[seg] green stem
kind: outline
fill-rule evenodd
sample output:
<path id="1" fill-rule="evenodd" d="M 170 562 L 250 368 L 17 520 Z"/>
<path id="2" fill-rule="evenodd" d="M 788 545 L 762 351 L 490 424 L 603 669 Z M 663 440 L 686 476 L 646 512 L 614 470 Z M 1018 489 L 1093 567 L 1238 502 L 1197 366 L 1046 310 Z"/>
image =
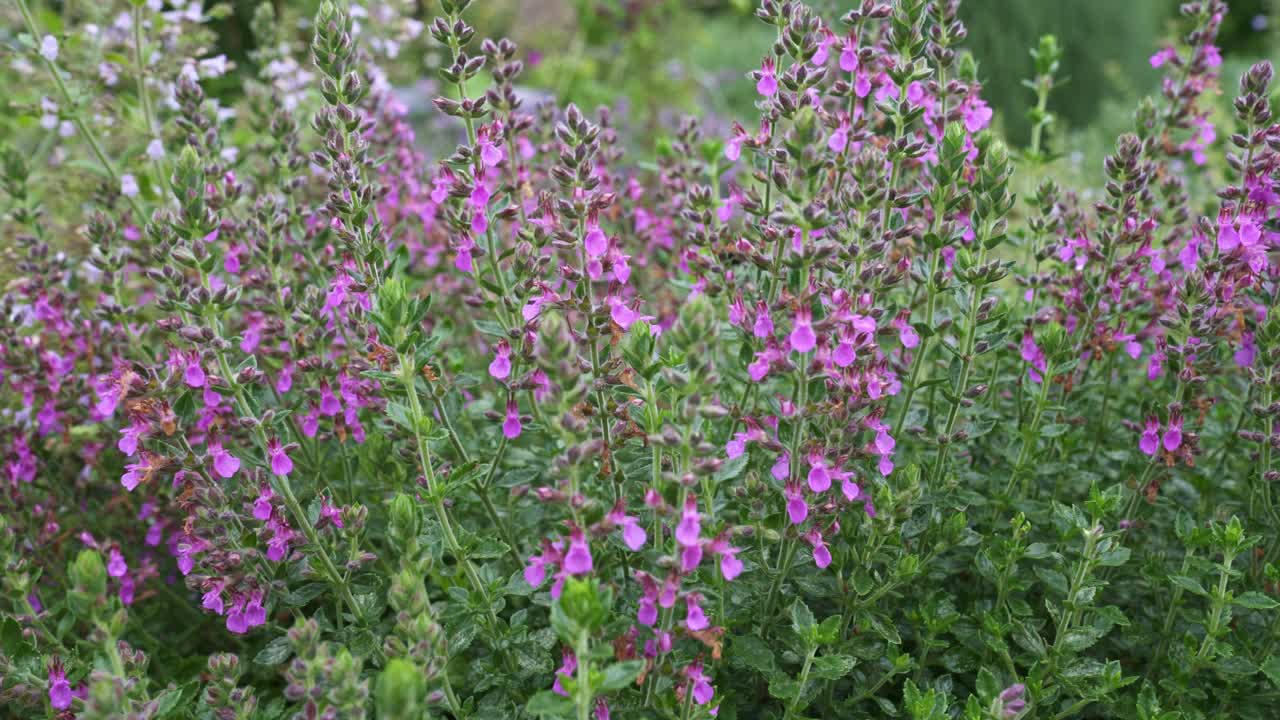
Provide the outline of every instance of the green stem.
<path id="1" fill-rule="evenodd" d="M 577 683 L 575 698 L 578 720 L 590 720 L 593 696 L 590 680 L 590 638 L 587 630 L 580 630 L 575 646 L 575 652 L 577 659 Z"/>
<path id="2" fill-rule="evenodd" d="M 806 656 L 798 679 L 798 683 L 795 696 L 791 703 L 788 707 L 784 716 L 784 720 L 791 720 L 800 709 L 813 661 L 816 655 L 817 648 L 816 645 L 810 648 Z"/>

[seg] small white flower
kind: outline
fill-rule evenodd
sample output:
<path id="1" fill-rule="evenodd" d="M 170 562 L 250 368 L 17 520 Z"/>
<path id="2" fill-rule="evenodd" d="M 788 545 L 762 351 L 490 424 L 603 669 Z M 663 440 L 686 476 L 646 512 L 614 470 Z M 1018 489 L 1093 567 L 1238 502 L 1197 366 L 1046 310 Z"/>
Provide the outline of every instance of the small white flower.
<path id="1" fill-rule="evenodd" d="M 239 149 L 235 147 L 230 146 L 224 148 L 220 153 L 221 159 L 228 163 L 233 163 L 237 160 L 239 153 Z"/>
<path id="2" fill-rule="evenodd" d="M 146 149 L 146 153 L 151 160 L 156 161 L 161 160 L 165 155 L 164 145 L 160 139 L 151 140 Z"/>
<path id="3" fill-rule="evenodd" d="M 40 123 L 41 127 L 47 130 L 52 130 L 60 124 L 56 114 L 45 114 L 41 116 Z"/>
<path id="4" fill-rule="evenodd" d="M 51 35 L 45 35 L 42 40 L 39 52 L 41 56 L 49 62 L 53 62 L 57 60 L 59 49 L 58 40 Z"/>
<path id="5" fill-rule="evenodd" d="M 109 62 L 101 62 L 98 67 L 98 74 L 106 86 L 114 86 L 118 83 L 119 77 L 119 68 L 116 64 Z"/>
<path id="6" fill-rule="evenodd" d="M 220 77 L 226 73 L 228 69 L 228 65 L 226 56 L 221 54 L 214 57 L 200 60 L 199 63 L 199 71 L 202 76 L 208 78 L 213 78 Z"/>
<path id="7" fill-rule="evenodd" d="M 121 178 L 121 193 L 130 198 L 136 197 L 139 193 L 139 188 L 135 177 L 131 174 L 124 174 Z"/>
<path id="8" fill-rule="evenodd" d="M 73 136 L 76 132 L 76 128 L 72 122 L 64 119 L 59 125 L 59 135 L 65 138 Z"/>

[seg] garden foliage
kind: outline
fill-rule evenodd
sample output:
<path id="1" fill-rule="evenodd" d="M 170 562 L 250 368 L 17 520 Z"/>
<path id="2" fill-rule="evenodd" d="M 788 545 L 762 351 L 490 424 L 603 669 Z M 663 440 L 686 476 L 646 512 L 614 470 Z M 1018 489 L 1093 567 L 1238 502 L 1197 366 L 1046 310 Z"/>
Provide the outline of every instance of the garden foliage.
<path id="1" fill-rule="evenodd" d="M 747 77 L 759 109 L 721 138 L 686 119 L 649 162 L 629 162 L 611 113 L 523 103 L 520 52 L 510 41 L 475 38 L 464 0 L 443 0 L 434 20 L 325 2 L 299 48 L 265 2 L 254 19 L 257 49 L 235 106 L 218 104 L 204 87 L 229 68 L 206 53 L 211 15 L 197 2 L 100 3 L 74 24 L 16 0 L 20 29 L 3 81 L 44 95 L 11 123 L 3 165 L 5 289 L 0 307 L 0 700 L 4 716 L 86 718 L 815 718 L 1273 718 L 1280 696 L 1280 467 L 1280 334 L 1277 211 L 1280 207 L 1280 129 L 1270 114 L 1271 66 L 1259 63 L 1222 91 L 1235 94 L 1233 124 L 1214 127 L 1223 0 L 1185 4 L 1182 40 L 1150 58 L 1165 77 L 1160 94 L 1142 102 L 1089 189 L 1054 182 L 1052 93 L 1062 51 L 1050 37 L 1035 47 L 1030 141 L 997 138 L 955 0 L 865 0 L 841 17 L 822 17 L 801 2 L 764 0 L 755 14 L 777 34 Z M 435 108 L 465 139 L 446 157 L 425 157 L 379 64 L 422 32 L 446 51 Z"/>

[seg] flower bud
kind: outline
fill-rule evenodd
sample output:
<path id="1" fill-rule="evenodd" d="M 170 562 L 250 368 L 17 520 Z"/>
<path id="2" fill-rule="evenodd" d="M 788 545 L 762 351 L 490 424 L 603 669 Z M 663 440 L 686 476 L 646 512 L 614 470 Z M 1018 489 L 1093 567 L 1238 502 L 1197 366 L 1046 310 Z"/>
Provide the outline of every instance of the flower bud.
<path id="1" fill-rule="evenodd" d="M 423 689 L 422 676 L 413 663 L 401 658 L 396 658 L 389 661 L 379 677 L 377 683 L 375 700 L 379 718 L 386 720 L 410 720 L 421 715 L 420 705 Z"/>

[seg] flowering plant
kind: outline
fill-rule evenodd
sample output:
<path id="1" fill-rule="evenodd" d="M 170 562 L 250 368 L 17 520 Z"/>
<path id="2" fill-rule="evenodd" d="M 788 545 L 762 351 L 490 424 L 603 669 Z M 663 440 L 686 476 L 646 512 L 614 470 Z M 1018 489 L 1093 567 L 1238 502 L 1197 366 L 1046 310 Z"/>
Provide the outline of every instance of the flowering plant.
<path id="1" fill-rule="evenodd" d="M 464 0 L 447 0 L 425 25 L 396 2 L 369 9 L 323 2 L 302 47 L 267 2 L 255 14 L 256 51 L 234 106 L 210 98 L 204 86 L 230 67 L 205 51 L 216 10 L 195 2 L 104 3 L 58 31 L 26 0 L 15 0 L 19 32 L 5 82 L 37 93 L 5 131 L 3 227 L 8 280 L 0 307 L 0 700 L 18 716 L 180 718 L 700 718 L 892 716 L 928 719 L 1269 717 L 1280 685 L 1280 469 L 1274 468 L 1280 379 L 1277 242 L 1280 130 L 1270 112 L 1271 66 L 1258 63 L 1240 79 L 1233 128 L 1214 128 L 1222 0 L 1185 4 L 1186 38 L 1151 57 L 1167 78 L 1105 161 L 1102 190 L 1071 191 L 1052 180 L 1050 100 L 1061 52 L 1051 37 L 1036 47 L 1031 143 L 1019 152 L 995 133 L 954 0 L 866 0 L 840 17 L 825 17 L 799 1 L 763 0 L 756 14 L 777 36 L 749 75 L 760 113 L 718 133 L 689 118 L 648 163 L 629 162 L 612 113 L 526 104 L 517 86 L 524 66 L 513 42 L 476 39 Z M 445 157 L 426 157 L 380 64 L 424 32 L 444 56 L 435 107 L 459 142 Z"/>

